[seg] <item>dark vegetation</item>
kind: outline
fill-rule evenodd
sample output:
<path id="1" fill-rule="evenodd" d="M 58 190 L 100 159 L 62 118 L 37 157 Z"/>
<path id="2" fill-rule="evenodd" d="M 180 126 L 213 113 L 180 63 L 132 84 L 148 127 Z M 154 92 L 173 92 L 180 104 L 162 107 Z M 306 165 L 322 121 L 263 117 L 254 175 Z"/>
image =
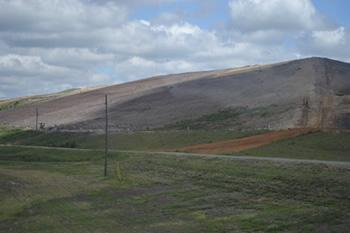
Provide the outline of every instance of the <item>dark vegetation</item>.
<path id="1" fill-rule="evenodd" d="M 13 109 L 19 106 L 20 104 L 20 102 L 18 101 L 12 101 L 10 102 L 1 104 L 0 102 L 0 111 Z"/>
<path id="2" fill-rule="evenodd" d="M 254 108 L 243 107 L 231 108 L 224 109 L 218 112 L 211 114 L 204 115 L 201 117 L 194 119 L 180 121 L 168 126 L 164 127 L 164 129 L 173 129 L 184 130 L 189 128 L 194 130 L 207 129 L 225 129 L 246 130 L 250 128 L 253 129 L 255 128 L 254 121 L 261 121 L 268 122 L 269 117 L 272 117 L 274 114 L 281 113 L 288 110 L 289 107 L 281 108 L 280 106 L 272 105 L 271 106 Z M 265 128 L 268 128 L 268 125 L 265 125 Z M 245 124 L 246 121 L 250 124 Z"/>

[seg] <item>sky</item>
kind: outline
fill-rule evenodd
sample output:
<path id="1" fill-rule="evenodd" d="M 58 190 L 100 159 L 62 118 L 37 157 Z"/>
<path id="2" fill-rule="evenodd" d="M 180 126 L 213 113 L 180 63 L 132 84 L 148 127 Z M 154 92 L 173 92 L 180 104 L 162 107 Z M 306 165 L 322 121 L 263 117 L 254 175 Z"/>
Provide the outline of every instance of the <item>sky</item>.
<path id="1" fill-rule="evenodd" d="M 237 67 L 246 65 L 263 64 L 314 56 L 330 58 L 350 62 L 350 1 L 346 0 L 160 0 L 0 0 L 0 99 L 55 92 L 78 87 L 92 87 L 123 83 L 156 75 Z"/>

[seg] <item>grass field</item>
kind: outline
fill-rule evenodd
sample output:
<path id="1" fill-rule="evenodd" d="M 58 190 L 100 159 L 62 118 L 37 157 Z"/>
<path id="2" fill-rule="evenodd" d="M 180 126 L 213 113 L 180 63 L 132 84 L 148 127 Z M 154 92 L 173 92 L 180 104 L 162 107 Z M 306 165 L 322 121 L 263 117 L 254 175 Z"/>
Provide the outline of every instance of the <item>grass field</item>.
<path id="1" fill-rule="evenodd" d="M 329 160 L 344 161 L 350 161 L 350 133 L 342 132 L 343 133 L 325 132 L 319 132 L 305 135 L 294 138 L 276 142 L 256 149 L 253 149 L 238 153 L 235 155 L 247 155 L 251 156 L 272 157 L 286 158 L 307 159 Z"/>
<path id="2" fill-rule="evenodd" d="M 271 144 L 257 148 L 231 154 L 239 156 L 243 155 L 263 157 L 275 157 L 284 158 L 307 159 L 345 161 L 350 161 L 350 133 L 316 132 L 293 138 L 275 142 Z M 240 138 L 265 133 L 265 130 L 243 132 L 239 131 L 218 130 L 206 131 L 196 130 L 198 131 L 158 131 L 110 134 L 110 145 L 111 149 L 126 150 L 141 150 L 153 151 L 172 150 L 192 145 L 218 142 L 230 139 Z M 58 147 L 77 148 L 100 149 L 104 148 L 104 135 L 99 135 L 83 133 L 47 133 L 19 130 L 0 129 L 0 144 L 36 145 L 41 146 Z"/>
<path id="3" fill-rule="evenodd" d="M 350 132 L 315 132 L 289 139 L 278 141 L 265 146 L 236 153 L 230 153 L 239 156 L 239 155 L 286 158 L 303 159 L 329 160 L 340 161 L 350 161 Z M 193 131 L 159 131 L 124 133 L 115 133 L 110 135 L 110 148 L 121 150 L 144 150 L 151 151 L 174 150 L 191 145 L 213 143 L 233 139 L 241 138 L 269 132 L 265 130 L 247 131 L 212 130 L 206 131 L 195 130 Z M 29 130 L 13 129 L 3 129 L 0 129 L 0 144 L 36 145 L 41 146 L 58 147 L 77 148 L 100 149 L 104 148 L 104 135 L 100 135 L 84 133 L 50 133 L 34 132 Z"/>
<path id="4" fill-rule="evenodd" d="M 110 154 L 109 178 L 103 178 L 103 161 L 101 152 L 71 151 L 48 149 L 34 149 L 11 147 L 0 147 L 0 232 L 51 232 L 121 232 L 125 233 L 140 232 L 296 232 L 346 232 L 350 227 L 350 168 L 310 164 L 281 163 L 262 161 L 245 161 L 215 158 L 179 157 L 169 155 L 123 154 Z"/>
<path id="5" fill-rule="evenodd" d="M 237 132 L 225 130 L 215 130 L 207 131 L 200 130 L 196 131 L 154 131 L 146 132 L 124 133 L 110 134 L 110 146 L 112 149 L 129 150 L 150 150 L 173 149 L 195 144 L 204 143 L 210 143 L 228 139 L 239 138 L 266 132 L 266 131 L 261 130 L 242 132 Z M 104 135 L 98 135 L 83 133 L 53 133 L 47 134 L 39 132 L 29 131 L 24 131 L 19 129 L 15 130 L 10 130 L 2 129 L 0 132 L 0 144 L 9 144 L 36 145 L 58 147 L 85 148 L 90 148 L 95 149 L 104 147 Z"/>

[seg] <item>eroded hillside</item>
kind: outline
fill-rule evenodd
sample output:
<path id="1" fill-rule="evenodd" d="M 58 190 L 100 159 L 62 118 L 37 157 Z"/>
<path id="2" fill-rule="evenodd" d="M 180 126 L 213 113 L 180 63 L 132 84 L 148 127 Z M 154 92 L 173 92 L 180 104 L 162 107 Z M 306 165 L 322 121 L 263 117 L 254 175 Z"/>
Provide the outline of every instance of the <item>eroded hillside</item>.
<path id="1" fill-rule="evenodd" d="M 1 123 L 19 126 L 34 127 L 35 121 L 35 108 L 38 107 L 40 112 L 39 121 L 45 123 L 49 127 L 56 126 L 60 128 L 71 130 L 94 130 L 103 129 L 104 121 L 104 95 L 108 93 L 109 103 L 110 123 L 112 130 L 141 130 L 158 128 L 211 128 L 244 129 L 269 128 L 273 129 L 296 128 L 350 128 L 350 64 L 322 58 L 305 59 L 262 66 L 255 65 L 241 68 L 163 76 L 107 87 L 54 99 L 40 103 L 35 103 L 0 112 L 0 119 Z"/>

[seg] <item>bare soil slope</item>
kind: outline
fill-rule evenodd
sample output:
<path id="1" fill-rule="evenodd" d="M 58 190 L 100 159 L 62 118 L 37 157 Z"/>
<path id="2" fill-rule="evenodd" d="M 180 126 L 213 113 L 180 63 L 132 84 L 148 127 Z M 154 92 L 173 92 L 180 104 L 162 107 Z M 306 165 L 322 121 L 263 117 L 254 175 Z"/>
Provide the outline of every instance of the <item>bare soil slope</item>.
<path id="1" fill-rule="evenodd" d="M 261 147 L 261 146 L 269 144 L 273 142 L 291 138 L 312 132 L 315 130 L 309 129 L 289 129 L 287 130 L 283 130 L 271 132 L 254 136 L 246 137 L 238 139 L 228 140 L 223 141 L 215 143 L 194 145 L 178 149 L 176 151 L 185 152 L 195 153 L 212 154 L 220 154 L 236 152 L 244 151 L 244 150 Z"/>
<path id="2" fill-rule="evenodd" d="M 39 121 L 44 123 L 48 126 L 60 126 L 66 128 L 75 128 L 74 125 L 92 119 L 96 120 L 96 115 L 101 115 L 104 111 L 104 95 L 108 93 L 110 105 L 118 104 L 126 101 L 146 94 L 151 90 L 161 87 L 196 79 L 208 76 L 208 75 L 212 76 L 216 74 L 215 72 L 195 72 L 193 73 L 188 73 L 175 75 L 161 76 L 133 82 L 96 89 L 76 94 L 61 97 L 41 102 L 38 101 L 4 111 L 0 111 L 0 123 L 14 126 L 31 127 L 33 128 L 35 123 L 35 110 L 37 106 L 40 112 Z M 98 128 L 100 124 L 98 122 L 97 126 L 92 124 L 89 128 L 94 129 Z M 3 101 L 4 104 L 9 101 Z"/>
<path id="3" fill-rule="evenodd" d="M 350 128 L 350 64 L 322 58 L 305 59 L 262 66 L 254 66 L 216 71 L 198 72 L 164 76 L 98 89 L 83 93 L 68 96 L 41 103 L 31 104 L 8 111 L 0 111 L 0 122 L 12 125 L 33 127 L 35 122 L 35 107 L 39 106 L 40 114 L 39 120 L 49 126 L 57 125 L 61 128 L 72 130 L 90 130 L 103 129 L 104 121 L 104 94 L 108 94 L 110 102 L 110 123 L 112 130 L 143 130 L 151 128 L 174 127 L 180 122 L 186 125 L 197 121 L 205 116 L 210 120 L 201 126 L 212 128 L 219 127 L 231 129 L 241 129 L 264 128 L 276 129 L 297 128 Z M 224 116 L 217 114 L 224 112 Z"/>

